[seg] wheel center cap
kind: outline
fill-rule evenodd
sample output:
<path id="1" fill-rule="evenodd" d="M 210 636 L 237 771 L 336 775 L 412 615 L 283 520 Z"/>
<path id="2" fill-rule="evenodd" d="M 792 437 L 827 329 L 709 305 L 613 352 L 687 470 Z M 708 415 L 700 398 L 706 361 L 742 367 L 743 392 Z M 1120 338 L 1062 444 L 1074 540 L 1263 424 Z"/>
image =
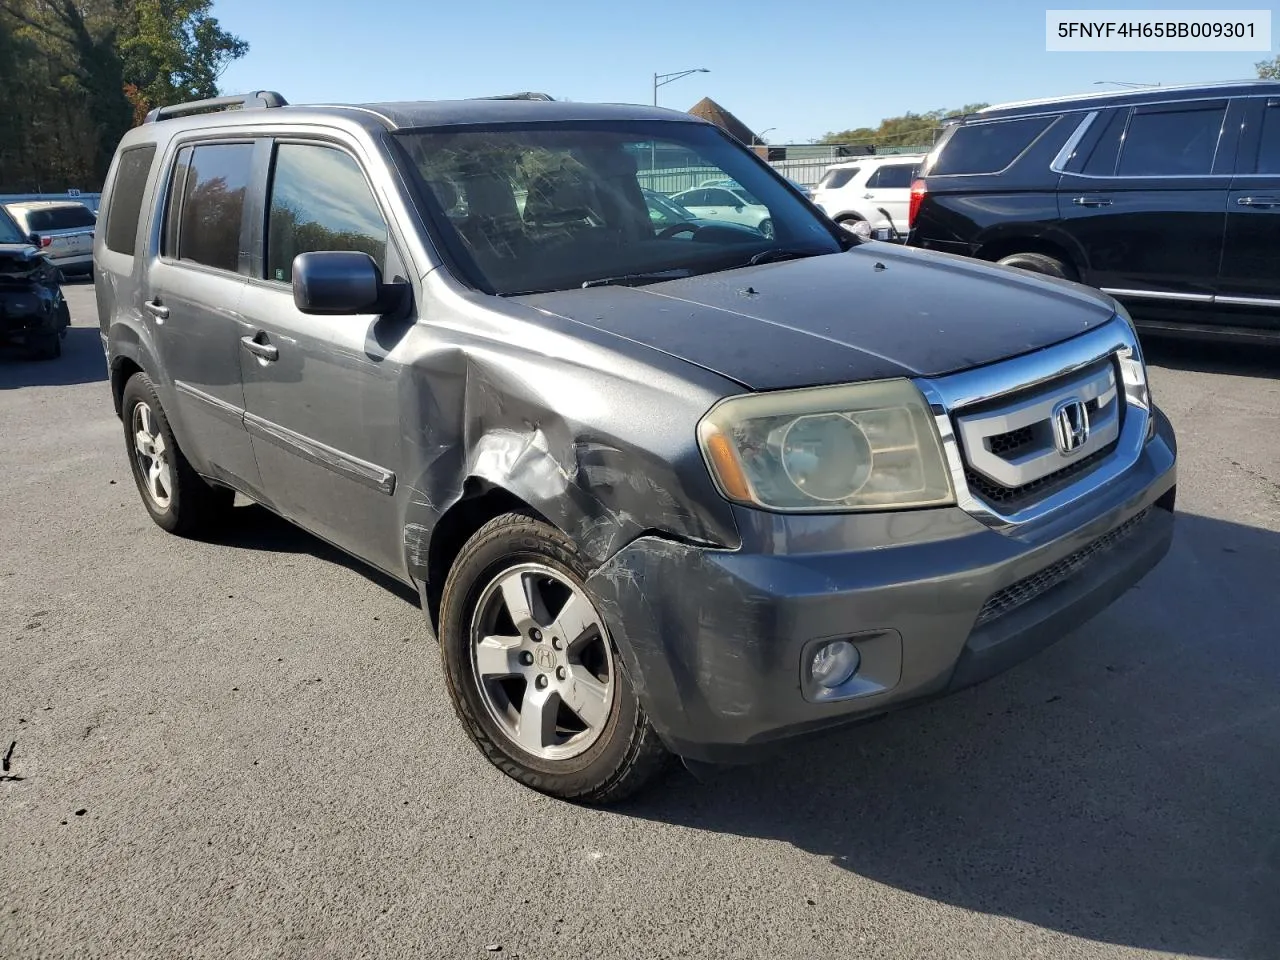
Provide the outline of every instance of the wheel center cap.
<path id="1" fill-rule="evenodd" d="M 550 647 L 544 645 L 537 648 L 534 655 L 535 662 L 540 669 L 547 671 L 554 669 L 556 660 L 554 652 Z"/>

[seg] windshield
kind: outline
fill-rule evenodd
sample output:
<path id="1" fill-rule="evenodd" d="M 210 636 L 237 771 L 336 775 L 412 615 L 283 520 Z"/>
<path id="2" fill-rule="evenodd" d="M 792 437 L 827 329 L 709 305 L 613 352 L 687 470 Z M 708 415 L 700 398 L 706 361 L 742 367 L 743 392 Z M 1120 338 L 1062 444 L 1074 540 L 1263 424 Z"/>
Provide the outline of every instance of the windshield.
<path id="1" fill-rule="evenodd" d="M 796 255 L 834 254 L 850 243 L 794 195 L 751 155 L 708 124 L 661 121 L 530 123 L 398 133 L 421 183 L 444 215 L 432 217 L 444 243 L 478 287 L 503 295 L 565 289 L 601 282 L 658 280 L 737 267 L 772 249 Z M 708 182 L 733 186 L 705 187 Z"/>
<path id="2" fill-rule="evenodd" d="M 24 234 L 6 211 L 0 206 L 0 243 L 29 243 L 28 237 Z"/>

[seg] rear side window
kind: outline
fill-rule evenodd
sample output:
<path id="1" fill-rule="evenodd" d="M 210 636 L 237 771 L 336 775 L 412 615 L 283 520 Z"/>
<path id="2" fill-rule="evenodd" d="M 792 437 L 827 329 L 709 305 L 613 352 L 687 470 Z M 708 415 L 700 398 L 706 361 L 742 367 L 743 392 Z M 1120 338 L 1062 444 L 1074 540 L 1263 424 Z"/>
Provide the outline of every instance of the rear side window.
<path id="1" fill-rule="evenodd" d="M 1006 168 L 1044 132 L 1057 116 L 1038 116 L 1013 120 L 970 124 L 959 127 L 948 140 L 929 172 L 934 175 L 995 173 Z"/>
<path id="2" fill-rule="evenodd" d="M 28 218 L 29 229 L 33 232 L 40 232 L 91 227 L 95 225 L 96 221 L 91 211 L 82 205 L 64 207 L 40 208 L 30 211 Z"/>
<path id="3" fill-rule="evenodd" d="M 385 222 L 358 163 L 343 151 L 324 146 L 301 144 L 282 144 L 277 147 L 272 183 L 267 241 L 266 278 L 290 283 L 293 258 L 300 253 L 320 251 L 358 251 L 367 253 L 381 266 L 385 258 L 388 234 Z"/>
<path id="4" fill-rule="evenodd" d="M 917 164 L 894 164 L 882 166 L 873 173 L 866 184 L 868 188 L 893 189 L 909 189 L 917 171 Z"/>
<path id="5" fill-rule="evenodd" d="M 1268 101 L 1263 116 L 1260 141 L 1255 170 L 1258 174 L 1280 175 L 1280 100 Z"/>
<path id="6" fill-rule="evenodd" d="M 1226 110 L 1226 102 L 1217 102 L 1205 106 L 1147 107 L 1135 108 L 1130 118 L 1121 149 L 1117 173 L 1121 176 L 1189 176 L 1210 174 Z"/>
<path id="7" fill-rule="evenodd" d="M 174 167 L 165 224 L 163 252 L 170 257 L 234 272 L 240 268 L 240 241 L 247 187 L 250 175 L 253 144 L 214 144 L 183 148 Z"/>
<path id="8" fill-rule="evenodd" d="M 818 189 L 838 189 L 844 187 L 858 175 L 860 168 L 837 168 L 828 171 L 818 185 Z"/>
<path id="9" fill-rule="evenodd" d="M 1114 176 L 1118 151 L 1128 117 L 1128 110 L 1114 110 L 1082 169 L 1082 173 L 1093 176 Z"/>
<path id="10" fill-rule="evenodd" d="M 145 194 L 145 189 L 156 150 L 154 143 L 126 150 L 121 154 L 108 208 L 105 212 L 105 242 L 108 249 L 114 252 L 132 256 L 135 251 L 140 214 Z"/>

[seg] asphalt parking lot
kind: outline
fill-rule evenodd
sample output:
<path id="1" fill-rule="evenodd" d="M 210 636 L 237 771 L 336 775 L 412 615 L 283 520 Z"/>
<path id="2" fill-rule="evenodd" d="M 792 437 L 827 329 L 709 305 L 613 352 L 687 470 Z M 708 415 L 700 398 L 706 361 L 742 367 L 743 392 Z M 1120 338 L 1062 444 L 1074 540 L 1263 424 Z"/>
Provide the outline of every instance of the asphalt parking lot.
<path id="1" fill-rule="evenodd" d="M 1280 353 L 1149 343 L 1154 393 L 1180 432 L 1180 524 L 1171 556 L 1122 601 L 1041 656 L 975 690 L 805 745 L 784 760 L 699 781 L 677 766 L 661 786 L 611 811 L 576 808 L 530 793 L 489 766 L 461 733 L 443 689 L 437 654 L 411 594 L 251 504 L 242 506 L 218 543 L 184 542 L 157 529 L 138 501 L 111 406 L 90 285 L 68 287 L 75 324 L 56 363 L 0 360 L 0 650 L 0 958 L 89 957 L 760 957 L 1119 957 L 1164 954 L 1261 960 L 1280 956 Z"/>

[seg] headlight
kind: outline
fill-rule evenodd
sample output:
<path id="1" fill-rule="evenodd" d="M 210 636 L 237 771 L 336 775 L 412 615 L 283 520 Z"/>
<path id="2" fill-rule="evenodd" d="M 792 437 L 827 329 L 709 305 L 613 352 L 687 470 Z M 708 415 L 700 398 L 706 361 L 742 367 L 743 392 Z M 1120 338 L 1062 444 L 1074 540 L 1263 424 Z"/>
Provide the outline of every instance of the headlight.
<path id="1" fill-rule="evenodd" d="M 1132 338 L 1132 346 L 1118 352 L 1123 384 L 1127 406 L 1139 408 L 1153 414 L 1152 401 L 1145 363 L 1135 325 L 1126 309 L 1113 298 L 1116 315 L 1128 325 Z M 1154 435 L 1155 422 L 1153 415 L 1148 426 L 1148 439 Z"/>
<path id="2" fill-rule="evenodd" d="M 698 441 L 720 492 L 730 500 L 767 509 L 791 512 L 821 512 L 939 506 L 955 502 L 939 439 L 927 404 L 915 386 L 905 379 L 731 397 L 714 406 L 698 425 Z"/>

